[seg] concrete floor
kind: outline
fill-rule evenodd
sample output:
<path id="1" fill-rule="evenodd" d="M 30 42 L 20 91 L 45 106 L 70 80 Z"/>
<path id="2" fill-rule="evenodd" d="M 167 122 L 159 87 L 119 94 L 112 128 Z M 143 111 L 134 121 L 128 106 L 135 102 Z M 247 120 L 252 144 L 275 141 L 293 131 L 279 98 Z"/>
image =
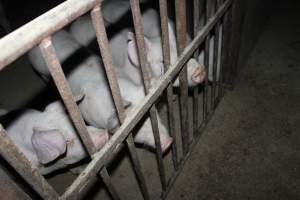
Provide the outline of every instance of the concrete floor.
<path id="1" fill-rule="evenodd" d="M 299 18 L 300 4 L 289 5 L 285 3 L 277 4 L 270 19 L 248 61 L 241 71 L 234 90 L 227 93 L 195 149 L 191 157 L 171 192 L 168 199 L 197 200 L 206 199 L 300 199 L 300 109 L 300 23 Z"/>

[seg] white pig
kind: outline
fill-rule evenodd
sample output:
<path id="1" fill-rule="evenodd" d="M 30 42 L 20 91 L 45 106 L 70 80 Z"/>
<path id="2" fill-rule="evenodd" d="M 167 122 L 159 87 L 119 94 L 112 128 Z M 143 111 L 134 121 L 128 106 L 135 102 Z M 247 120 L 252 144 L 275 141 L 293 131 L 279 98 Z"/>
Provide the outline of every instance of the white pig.
<path id="1" fill-rule="evenodd" d="M 64 71 L 68 71 L 72 69 L 67 75 L 68 80 L 72 91 L 74 95 L 84 95 L 83 100 L 79 103 L 79 107 L 84 118 L 89 124 L 98 128 L 113 129 L 118 126 L 118 120 L 113 102 L 111 97 L 109 88 L 100 58 L 84 50 L 72 37 L 72 36 L 64 31 L 59 31 L 52 37 L 55 50 L 59 60 L 63 65 Z M 123 87 L 120 82 L 122 96 L 126 107 L 131 110 L 130 106 L 135 107 L 145 95 L 142 86 L 137 87 L 121 73 L 117 72 L 118 81 L 128 82 Z M 49 72 L 38 47 L 30 51 L 29 56 L 31 62 L 36 70 L 44 76 L 46 80 L 49 79 Z M 150 125 L 149 119 L 137 132 L 136 138 L 150 138 L 150 140 L 142 143 L 154 148 L 154 139 L 152 142 L 153 132 Z M 172 142 L 172 138 L 168 136 L 168 134 L 160 120 L 159 121 L 159 126 L 162 131 L 160 132 L 166 136 L 162 137 L 162 147 L 165 151 L 169 147 Z M 71 60 L 75 58 L 75 62 Z M 135 142 L 141 141 L 140 139 Z M 80 54 L 77 53 L 78 50 Z"/>
<path id="2" fill-rule="evenodd" d="M 61 102 L 57 101 L 48 105 L 43 112 L 35 110 L 27 110 L 6 128 L 8 135 L 26 156 L 32 164 L 32 165 L 40 170 L 42 174 L 47 174 L 58 169 L 64 168 L 68 165 L 78 162 L 87 156 L 87 154 Z M 88 132 L 95 146 L 98 150 L 101 149 L 108 140 L 108 134 L 106 130 L 95 128 L 91 126 L 87 126 Z"/>
<path id="3" fill-rule="evenodd" d="M 131 32 L 131 27 L 124 26 L 123 28 L 119 28 L 119 32 L 114 34 L 109 38 L 115 66 L 122 69 L 127 76 L 132 79 L 135 83 L 140 85 L 142 84 L 141 80 L 142 80 L 139 67 L 139 61 L 137 53 L 137 48 L 134 35 Z M 147 70 L 150 75 L 150 78 L 156 79 L 162 76 L 164 71 L 162 48 L 160 32 L 160 28 L 159 17 L 156 11 L 152 9 L 149 9 L 143 13 L 142 18 L 145 37 L 147 60 L 150 65 L 150 69 Z M 91 20 L 89 16 L 84 16 L 78 19 L 70 26 L 70 33 L 83 45 L 88 47 L 95 39 L 95 35 Z M 189 86 L 197 85 L 203 81 L 206 73 L 204 67 L 201 65 L 194 65 L 198 62 L 192 58 L 190 63 L 188 61 L 188 82 Z M 171 23 L 168 22 L 170 46 L 171 64 L 174 64 L 177 58 L 176 39 Z M 177 80 L 173 86 L 179 86 L 179 81 Z"/>
<path id="4" fill-rule="evenodd" d="M 115 129 L 119 124 L 113 104 L 109 89 L 107 86 L 99 87 L 99 84 L 94 82 L 95 83 L 86 84 L 84 88 L 82 89 L 82 93 L 85 94 L 85 100 L 80 103 L 79 106 L 82 112 L 84 117 L 88 123 L 92 125 L 97 127 L 101 127 L 105 126 L 111 129 Z M 131 111 L 145 98 L 144 89 L 142 86 L 138 86 L 134 84 L 126 78 L 120 77 L 118 79 L 120 87 L 121 94 L 125 101 L 132 104 L 126 108 L 126 114 L 130 115 Z M 134 138 L 134 141 L 137 143 L 144 144 L 150 147 L 155 148 L 155 144 L 153 134 L 153 132 L 150 120 L 148 116 L 142 123 L 139 127 L 137 133 Z M 172 143 L 173 139 L 169 135 L 158 114 L 157 116 L 158 125 L 161 143 L 161 147 L 163 152 L 167 151 Z M 105 115 L 96 108 L 103 108 L 107 114 Z M 91 105 L 94 107 L 91 110 Z"/>

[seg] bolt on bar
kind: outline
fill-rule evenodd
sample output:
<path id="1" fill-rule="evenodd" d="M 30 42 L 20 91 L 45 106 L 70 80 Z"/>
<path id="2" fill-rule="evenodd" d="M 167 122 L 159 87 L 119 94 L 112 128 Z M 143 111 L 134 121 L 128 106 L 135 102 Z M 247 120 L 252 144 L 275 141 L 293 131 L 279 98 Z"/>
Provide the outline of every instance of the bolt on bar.
<path id="1" fill-rule="evenodd" d="M 121 125 L 124 121 L 126 116 L 124 106 L 121 95 L 119 86 L 116 75 L 114 69 L 111 52 L 106 32 L 103 18 L 100 5 L 94 8 L 91 12 L 91 16 L 96 35 L 103 61 L 107 76 L 112 95 L 114 102 L 118 115 L 120 123 Z M 150 199 L 149 193 L 147 187 L 145 179 L 141 169 L 141 165 L 135 148 L 134 141 L 132 134 L 130 134 L 126 140 L 127 144 L 133 164 L 135 173 L 140 184 L 141 189 L 144 199 Z"/>
<path id="2" fill-rule="evenodd" d="M 188 152 L 189 148 L 189 143 L 188 122 L 188 94 L 187 73 L 187 68 L 185 65 L 182 71 L 179 75 L 180 87 L 180 95 L 181 127 L 182 145 L 183 151 L 183 155 L 184 155 Z M 186 2 L 182 0 L 176 0 L 175 3 L 176 23 L 177 47 L 178 55 L 180 55 L 183 51 L 186 46 L 187 33 L 186 20 Z"/>
<path id="3" fill-rule="evenodd" d="M 220 8 L 218 11 L 198 33 L 192 42 L 187 46 L 174 65 L 171 66 L 166 73 L 162 76 L 160 84 L 154 86 L 150 92 L 146 96 L 143 102 L 134 109 L 133 113 L 125 119 L 123 123 L 117 131 L 105 145 L 102 149 L 94 154 L 93 159 L 79 176 L 75 180 L 72 184 L 63 195 L 62 199 L 68 198 L 77 192 L 83 189 L 86 185 L 85 183 L 91 178 L 103 167 L 105 162 L 110 158 L 110 155 L 115 153 L 119 148 L 121 144 L 141 119 L 151 107 L 159 97 L 180 71 L 193 53 L 205 39 L 208 34 L 213 28 L 217 21 L 221 19 L 221 18 L 228 9 L 231 4 L 232 0 L 227 0 Z"/>
<path id="4" fill-rule="evenodd" d="M 39 44 L 43 39 L 51 35 L 55 32 L 61 29 L 68 24 L 91 9 L 96 5 L 104 0 L 69 0 L 64 2 L 28 23 L 4 37 L 0 39 L 0 46 L 2 50 L 0 56 L 0 70 L 1 70 L 35 46 Z"/>
<path id="5" fill-rule="evenodd" d="M 146 51 L 144 37 L 142 21 L 139 0 L 130 0 L 131 8 L 136 36 L 136 40 L 138 49 L 138 53 L 140 61 L 141 70 L 143 78 L 144 85 L 146 96 L 149 92 L 150 86 L 150 80 L 149 75 L 147 71 L 150 67 L 146 60 Z M 157 111 L 155 105 L 152 105 L 149 112 L 150 112 L 150 116 L 154 137 L 156 148 L 156 153 L 158 164 L 159 173 L 162 186 L 162 189 L 165 190 L 167 186 L 164 163 L 163 164 L 163 159 L 160 139 L 157 118 Z"/>
<path id="6" fill-rule="evenodd" d="M 160 17 L 161 21 L 162 44 L 163 49 L 164 67 L 164 72 L 166 72 L 170 66 L 171 62 L 170 61 L 170 48 L 169 41 L 168 20 L 168 16 L 167 1 L 165 0 L 159 0 Z M 169 129 L 170 135 L 173 139 L 172 150 L 172 157 L 174 169 L 177 170 L 178 168 L 177 146 L 177 142 L 174 125 L 175 125 L 174 111 L 173 96 L 173 87 L 171 83 L 167 88 L 167 99 L 168 109 Z"/>
<path id="7" fill-rule="evenodd" d="M 82 141 L 86 149 L 91 157 L 97 151 L 89 135 L 85 124 L 78 107 L 75 101 L 63 71 L 59 61 L 57 57 L 50 37 L 47 37 L 41 42 L 40 47 L 41 52 L 44 59 L 47 65 L 51 75 L 61 96 L 64 103 L 69 113 L 74 125 L 77 130 Z M 112 183 L 107 172 L 106 168 L 103 168 L 104 171 L 100 173 L 101 177 L 102 177 L 104 182 L 108 189 L 111 193 L 113 197 L 118 197 L 117 193 L 114 192 L 117 190 L 112 187 Z M 115 198 L 118 199 L 120 198 Z"/>
<path id="8" fill-rule="evenodd" d="M 9 137 L 6 132 L 3 128 L 1 124 L 0 125 L 0 153 L 11 166 L 24 178 L 41 197 L 45 199 L 58 199 L 59 195 L 58 194 L 53 188 L 45 179 L 40 173 L 38 169 L 33 167 L 31 163 L 26 157 L 13 142 Z"/>

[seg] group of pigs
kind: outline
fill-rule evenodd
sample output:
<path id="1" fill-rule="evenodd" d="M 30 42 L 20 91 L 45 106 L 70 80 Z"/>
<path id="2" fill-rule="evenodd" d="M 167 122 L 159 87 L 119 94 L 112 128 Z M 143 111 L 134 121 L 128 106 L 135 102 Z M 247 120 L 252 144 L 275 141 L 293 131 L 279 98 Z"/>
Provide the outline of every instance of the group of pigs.
<path id="1" fill-rule="evenodd" d="M 97 149 L 101 149 L 108 140 L 110 132 L 120 126 L 103 65 L 98 49 L 92 47 L 96 37 L 90 16 L 84 15 L 71 24 L 66 30 L 61 30 L 52 35 L 52 40 L 56 54 L 63 68 L 73 94 L 84 119 L 88 124 L 87 129 L 92 140 Z M 9 136 L 31 162 L 33 166 L 39 168 L 42 174 L 47 174 L 55 170 L 77 162 L 87 156 L 86 152 L 61 101 L 56 101 L 46 106 L 45 111 L 27 110 L 10 125 L 6 129 Z M 127 116 L 142 101 L 145 96 L 135 38 L 132 22 L 121 28 L 119 24 L 118 30 L 108 35 L 115 69 L 125 109 Z M 149 8 L 142 15 L 143 26 L 145 37 L 146 52 L 149 69 L 147 69 L 151 80 L 150 88 L 154 86 L 162 76 L 164 71 L 159 15 L 156 10 Z M 111 0 L 104 3 L 102 7 L 106 28 L 114 26 L 130 8 L 129 0 Z M 206 75 L 206 70 L 203 65 L 204 52 L 200 52 L 199 60 L 191 59 L 187 62 L 188 84 L 191 87 L 202 83 Z M 134 137 L 135 142 L 155 148 L 152 126 L 148 116 L 138 128 Z M 35 47 L 29 53 L 29 58 L 34 68 L 46 82 L 50 80 L 50 73 L 39 48 Z M 172 143 L 172 139 L 157 113 L 158 124 L 162 151 L 165 152 Z M 174 64 L 178 56 L 177 53 L 176 42 L 173 24 L 170 20 L 168 24 L 170 46 L 171 64 Z M 209 75 L 209 79 L 212 80 L 212 56 L 210 56 Z M 174 88 L 179 85 L 178 78 L 173 83 Z M 213 36 L 210 45 L 212 50 L 213 42 Z"/>

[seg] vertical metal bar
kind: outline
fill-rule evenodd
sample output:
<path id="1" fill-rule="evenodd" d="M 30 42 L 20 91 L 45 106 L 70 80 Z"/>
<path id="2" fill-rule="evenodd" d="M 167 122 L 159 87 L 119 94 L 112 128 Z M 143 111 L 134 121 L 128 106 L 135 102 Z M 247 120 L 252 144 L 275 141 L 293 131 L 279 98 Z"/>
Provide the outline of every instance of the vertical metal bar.
<path id="1" fill-rule="evenodd" d="M 199 123 L 199 111 L 198 107 L 199 101 L 199 88 L 197 85 L 193 90 L 193 137 L 195 138 L 196 133 L 199 126 L 198 121 Z M 200 0 L 194 0 L 193 3 L 193 35 L 194 39 L 197 33 L 200 29 Z M 198 60 L 199 52 L 199 48 L 195 51 L 194 56 L 194 57 L 197 61 Z"/>
<path id="2" fill-rule="evenodd" d="M 208 96 L 209 84 L 208 79 L 210 72 L 210 65 L 209 60 L 210 54 L 209 56 L 210 48 L 210 32 L 206 37 L 205 41 L 204 56 L 204 65 L 206 66 L 208 75 L 205 77 L 205 81 L 203 95 L 203 119 L 205 122 L 208 114 Z M 211 5 L 211 1 L 207 0 L 206 2 L 206 6 L 205 13 L 206 23 L 208 23 L 210 17 Z"/>
<path id="3" fill-rule="evenodd" d="M 218 21 L 228 9 L 231 4 L 231 0 L 227 0 L 218 12 L 205 26 L 197 35 L 195 39 L 186 48 L 184 52 L 178 59 L 174 64 L 163 76 L 159 85 L 155 86 L 140 105 L 134 111 L 132 115 L 128 116 L 124 122 L 114 135 L 112 136 L 110 140 L 99 152 L 95 153 L 94 158 L 88 165 L 85 169 L 68 188 L 63 195 L 62 198 L 67 198 L 71 197 L 77 193 L 85 187 L 87 181 L 97 173 L 104 165 L 110 158 L 110 156 L 115 154 L 118 150 L 121 143 L 125 140 L 129 133 L 137 124 L 142 118 L 150 108 L 161 95 L 162 93 L 172 81 L 180 71 L 193 53 L 205 39 L 207 35 Z M 179 173 L 180 170 L 175 173 Z M 172 184 L 172 179 L 170 183 Z"/>
<path id="4" fill-rule="evenodd" d="M 80 136 L 84 145 L 88 152 L 91 157 L 97 151 L 89 135 L 83 119 L 79 110 L 78 106 L 77 106 L 68 83 L 64 74 L 61 66 L 57 57 L 50 37 L 46 37 L 40 44 L 40 48 L 43 56 L 48 67 L 52 77 L 57 87 L 60 94 L 69 113 L 76 129 L 77 129 Z M 100 176 L 104 175 L 103 180 L 109 191 L 112 192 L 117 191 L 112 187 L 112 183 L 108 175 L 106 168 L 103 168 L 104 172 Z M 118 197 L 118 193 L 113 193 L 112 196 L 114 197 Z M 115 198 L 118 199 L 120 198 Z"/>
<path id="5" fill-rule="evenodd" d="M 145 46 L 143 29 L 142 24 L 139 0 L 130 0 L 131 8 L 136 36 L 137 45 L 141 68 L 145 90 L 146 94 L 148 94 L 150 85 L 150 81 L 149 76 L 147 73 L 147 67 L 149 70 L 148 62 L 147 64 L 146 57 L 146 50 Z M 161 145 L 158 126 L 157 121 L 157 112 L 155 106 L 153 105 L 150 109 L 150 116 L 154 137 L 156 148 L 156 154 L 157 158 L 160 177 L 161 182 L 163 191 L 165 191 L 167 187 L 167 183 L 166 179 L 164 163 L 163 162 Z"/>
<path id="6" fill-rule="evenodd" d="M 106 32 L 103 18 L 100 6 L 96 6 L 91 12 L 91 16 L 96 35 L 105 68 L 109 84 L 114 102 L 118 115 L 121 125 L 124 121 L 126 116 L 124 107 L 117 78 L 114 69 L 111 51 L 108 40 Z M 148 200 L 150 198 L 145 179 L 141 169 L 141 165 L 136 151 L 132 134 L 129 134 L 126 140 L 127 144 L 133 164 L 136 175 L 141 188 L 142 194 L 144 198 Z"/>
<path id="7" fill-rule="evenodd" d="M 189 148 L 189 144 L 188 123 L 188 114 L 187 116 L 188 108 L 188 94 L 187 75 L 187 71 L 186 64 L 179 75 L 180 87 L 180 95 L 181 125 L 181 132 L 183 149 L 183 153 L 184 155 L 188 152 Z M 177 50 L 179 55 L 182 53 L 186 45 L 187 34 L 186 19 L 186 2 L 183 0 L 176 0 L 175 3 L 176 20 L 177 46 Z"/>
<path id="8" fill-rule="evenodd" d="M 216 98 L 216 90 L 217 84 L 215 84 L 219 81 L 216 79 L 220 77 L 217 77 L 218 65 L 218 60 L 219 54 L 218 56 L 219 50 L 219 45 L 220 23 L 221 25 L 220 20 L 219 20 L 216 25 L 214 31 L 215 29 L 214 39 L 214 43 L 213 64 L 213 75 L 212 92 L 212 108 L 214 109 L 216 105 L 215 96 Z M 216 13 L 220 5 L 220 0 L 216 0 Z"/>
<path id="9" fill-rule="evenodd" d="M 59 195 L 58 194 L 53 188 L 45 179 L 40 173 L 38 169 L 33 167 L 31 163 L 26 157 L 13 142 L 8 136 L 6 132 L 3 128 L 1 124 L 0 125 L 0 153 L 10 165 L 14 167 L 14 168 L 32 187 L 42 198 L 47 199 L 58 199 Z"/>
<path id="10" fill-rule="evenodd" d="M 223 18 L 222 43 L 221 47 L 221 51 L 220 76 L 219 85 L 220 83 L 220 88 L 218 96 L 219 100 L 220 102 L 220 100 L 224 94 L 224 86 L 226 69 L 228 69 L 228 65 L 230 58 L 230 50 L 231 52 L 230 44 L 230 40 L 231 20 L 231 16 L 232 12 L 231 11 L 231 6 L 224 15 Z"/>
<path id="11" fill-rule="evenodd" d="M 52 42 L 50 37 L 46 37 L 39 45 L 43 56 L 48 67 L 51 75 L 55 83 L 65 105 L 68 111 L 76 129 L 77 129 L 80 136 L 89 154 L 91 155 L 97 151 L 89 135 L 83 119 L 81 115 L 78 107 L 73 96 L 72 95 L 71 90 L 68 84 L 65 76 L 55 52 Z"/>
<path id="12" fill-rule="evenodd" d="M 162 43 L 163 50 L 164 66 L 164 71 L 166 72 L 170 66 L 170 50 L 169 41 L 168 20 L 168 16 L 167 1 L 165 0 L 159 0 L 160 16 L 161 21 Z M 168 112 L 169 130 L 170 134 L 173 139 L 172 150 L 172 157 L 174 168 L 176 171 L 178 168 L 177 146 L 177 142 L 174 125 L 174 114 L 173 93 L 173 88 L 171 84 L 167 87 L 167 94 Z"/>

